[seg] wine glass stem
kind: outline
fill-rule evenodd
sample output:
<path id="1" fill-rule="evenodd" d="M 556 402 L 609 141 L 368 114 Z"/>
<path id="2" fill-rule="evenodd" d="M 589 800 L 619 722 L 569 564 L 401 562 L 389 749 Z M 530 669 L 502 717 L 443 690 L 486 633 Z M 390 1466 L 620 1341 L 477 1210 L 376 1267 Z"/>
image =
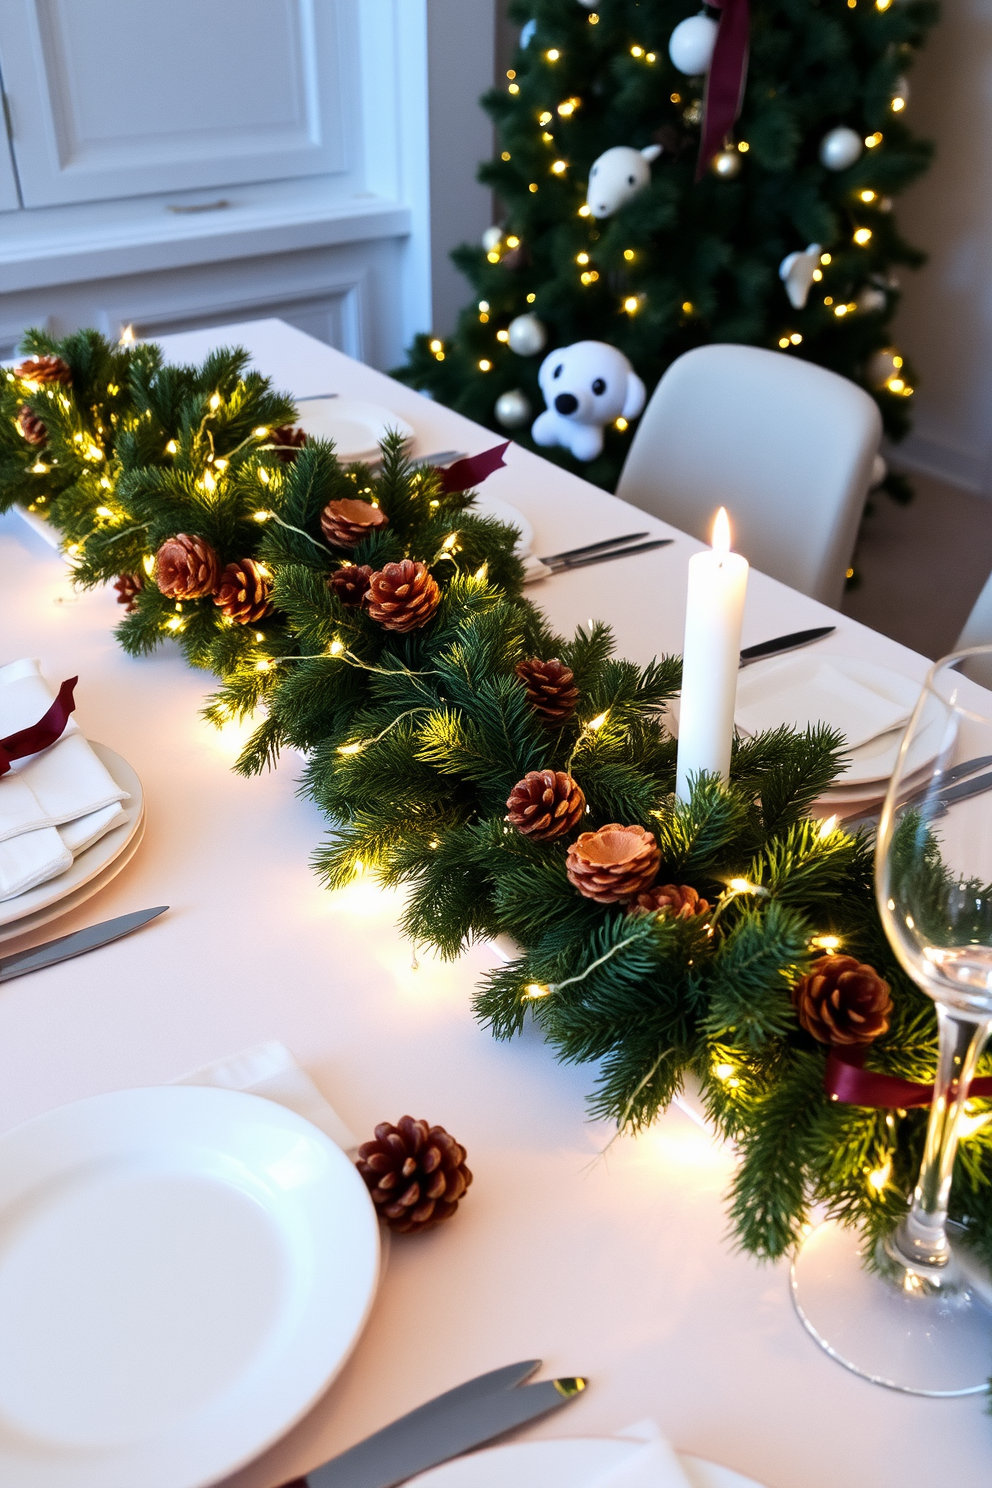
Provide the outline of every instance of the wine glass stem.
<path id="1" fill-rule="evenodd" d="M 992 1030 L 992 1018 L 978 1019 L 966 1018 L 938 1003 L 939 1055 L 922 1165 L 909 1212 L 892 1238 L 892 1248 L 904 1262 L 919 1269 L 937 1270 L 946 1267 L 951 1256 L 946 1227 L 948 1202 L 959 1132 L 960 1118 L 980 1054 Z"/>

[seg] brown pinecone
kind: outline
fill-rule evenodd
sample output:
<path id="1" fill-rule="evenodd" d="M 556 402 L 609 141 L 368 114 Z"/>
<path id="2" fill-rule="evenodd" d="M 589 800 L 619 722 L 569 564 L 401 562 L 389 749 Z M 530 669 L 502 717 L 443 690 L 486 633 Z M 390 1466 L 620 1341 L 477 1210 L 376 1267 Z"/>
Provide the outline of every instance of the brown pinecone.
<path id="1" fill-rule="evenodd" d="M 157 586 L 162 593 L 179 600 L 200 598 L 213 593 L 217 587 L 220 570 L 218 558 L 210 544 L 200 537 L 180 533 L 164 542 L 156 554 L 154 574 Z"/>
<path id="2" fill-rule="evenodd" d="M 345 606 L 356 607 L 363 603 L 368 592 L 372 569 L 366 565 L 345 565 L 330 575 L 327 581 L 328 587 Z"/>
<path id="3" fill-rule="evenodd" d="M 602 904 L 608 904 L 630 899 L 647 888 L 658 872 L 661 856 L 654 835 L 637 825 L 627 826 L 608 824 L 597 831 L 584 833 L 569 847 L 566 860 L 567 877 L 582 895 Z"/>
<path id="4" fill-rule="evenodd" d="M 331 545 L 344 548 L 353 548 L 373 531 L 388 525 L 388 518 L 380 508 L 357 498 L 345 498 L 329 502 L 321 513 L 320 524 L 325 537 Z"/>
<path id="5" fill-rule="evenodd" d="M 144 589 L 144 580 L 142 574 L 122 574 L 114 582 L 113 586 L 117 593 L 117 600 L 119 604 L 125 605 L 128 613 L 135 609 L 136 595 Z"/>
<path id="6" fill-rule="evenodd" d="M 539 771 L 531 771 L 513 787 L 507 802 L 509 822 L 523 835 L 542 841 L 558 837 L 572 830 L 582 818 L 586 805 L 583 791 L 571 776 L 563 772 L 548 769 Z"/>
<path id="7" fill-rule="evenodd" d="M 429 622 L 440 604 L 440 589 L 424 563 L 404 558 L 400 563 L 389 563 L 380 571 L 372 573 L 369 582 L 368 614 L 386 629 L 403 633 L 420 628 Z"/>
<path id="8" fill-rule="evenodd" d="M 528 701 L 533 709 L 547 721 L 556 724 L 566 721 L 574 714 L 579 695 L 578 689 L 574 684 L 573 672 L 558 659 L 544 660 L 533 658 L 518 663 L 515 674 L 525 685 Z"/>
<path id="9" fill-rule="evenodd" d="M 443 1128 L 405 1115 L 397 1125 L 382 1123 L 375 1128 L 375 1139 L 359 1147 L 357 1166 L 369 1189 L 380 1218 L 393 1230 L 402 1233 L 416 1230 L 423 1231 L 451 1217 L 472 1180 L 472 1174 L 465 1164 L 466 1151 Z"/>
<path id="10" fill-rule="evenodd" d="M 228 564 L 221 574 L 214 597 L 214 602 L 226 617 L 238 624 L 254 623 L 265 617 L 272 610 L 271 595 L 271 582 L 268 570 L 250 557 Z"/>
<path id="11" fill-rule="evenodd" d="M 37 446 L 45 443 L 48 437 L 47 427 L 38 415 L 33 412 L 26 404 L 19 409 L 16 419 L 18 428 L 22 436 L 29 444 Z"/>
<path id="12" fill-rule="evenodd" d="M 686 919 L 707 914 L 711 906 L 692 886 L 668 884 L 661 886 L 656 886 L 637 895 L 628 907 L 631 913 L 639 911 L 660 913 L 666 917 Z"/>
<path id="13" fill-rule="evenodd" d="M 307 438 L 305 431 L 299 427 L 291 425 L 285 425 L 270 429 L 267 442 L 273 445 L 277 446 L 279 458 L 284 462 L 291 462 L 295 460 L 298 450 L 306 444 Z"/>
<path id="14" fill-rule="evenodd" d="M 28 359 L 17 366 L 14 370 L 14 377 L 40 385 L 56 383 L 61 384 L 71 384 L 72 378 L 71 370 L 66 362 L 56 355 L 40 355 Z"/>
<path id="15" fill-rule="evenodd" d="M 888 1030 L 892 1005 L 889 985 L 870 965 L 859 963 L 855 957 L 829 954 L 820 957 L 807 975 L 792 985 L 791 994 L 801 1025 L 821 1043 L 837 1045 L 867 1045 Z"/>

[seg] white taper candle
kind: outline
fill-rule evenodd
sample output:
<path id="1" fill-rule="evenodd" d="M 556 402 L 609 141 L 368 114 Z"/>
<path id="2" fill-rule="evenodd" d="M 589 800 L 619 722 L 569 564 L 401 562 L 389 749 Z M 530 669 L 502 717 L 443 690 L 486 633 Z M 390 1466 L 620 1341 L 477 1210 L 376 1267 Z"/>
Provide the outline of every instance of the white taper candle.
<path id="1" fill-rule="evenodd" d="M 689 800 L 691 778 L 704 771 L 728 778 L 732 745 L 741 632 L 749 566 L 744 556 L 730 552 L 730 532 L 726 509 L 720 508 L 714 523 L 712 549 L 694 555 L 689 562 L 678 743 L 676 792 L 681 801 Z"/>

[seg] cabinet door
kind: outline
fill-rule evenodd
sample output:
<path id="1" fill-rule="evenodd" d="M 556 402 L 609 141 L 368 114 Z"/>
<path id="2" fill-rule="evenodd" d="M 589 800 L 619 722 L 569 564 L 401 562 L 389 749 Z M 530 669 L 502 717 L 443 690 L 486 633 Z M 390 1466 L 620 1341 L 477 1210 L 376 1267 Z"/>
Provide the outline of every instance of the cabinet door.
<path id="1" fill-rule="evenodd" d="M 343 84 L 338 9 L 343 0 L 4 0 L 0 7 L 0 62 L 9 101 L 15 158 L 25 206 L 31 207 L 344 171 L 347 167 L 342 102 Z"/>

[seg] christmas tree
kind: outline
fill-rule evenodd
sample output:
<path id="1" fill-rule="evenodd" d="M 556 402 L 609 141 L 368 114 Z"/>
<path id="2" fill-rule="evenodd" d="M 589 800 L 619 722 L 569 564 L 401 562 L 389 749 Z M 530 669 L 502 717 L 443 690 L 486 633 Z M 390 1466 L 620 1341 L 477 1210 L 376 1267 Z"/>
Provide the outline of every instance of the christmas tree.
<path id="1" fill-rule="evenodd" d="M 907 432 L 914 374 L 892 343 L 890 324 L 900 298 L 894 268 L 919 265 L 922 255 L 899 236 L 891 199 L 925 170 L 931 151 L 907 128 L 908 69 L 938 11 L 932 0 L 751 0 L 726 0 L 725 8 L 695 15 L 690 0 L 511 0 L 511 14 L 524 28 L 505 83 L 482 99 L 499 130 L 496 158 L 479 169 L 502 205 L 502 221 L 481 246 L 462 245 L 453 257 L 476 291 L 450 340 L 419 336 L 399 376 L 484 425 L 507 430 L 532 449 L 531 424 L 545 405 L 537 375 L 546 352 L 582 340 L 604 341 L 625 354 L 650 393 L 667 366 L 682 353 L 706 342 L 743 342 L 815 361 L 862 384 L 877 400 L 891 438 Z M 607 425 L 603 453 L 583 463 L 558 447 L 547 455 L 612 489 L 637 425 L 620 415 Z"/>

